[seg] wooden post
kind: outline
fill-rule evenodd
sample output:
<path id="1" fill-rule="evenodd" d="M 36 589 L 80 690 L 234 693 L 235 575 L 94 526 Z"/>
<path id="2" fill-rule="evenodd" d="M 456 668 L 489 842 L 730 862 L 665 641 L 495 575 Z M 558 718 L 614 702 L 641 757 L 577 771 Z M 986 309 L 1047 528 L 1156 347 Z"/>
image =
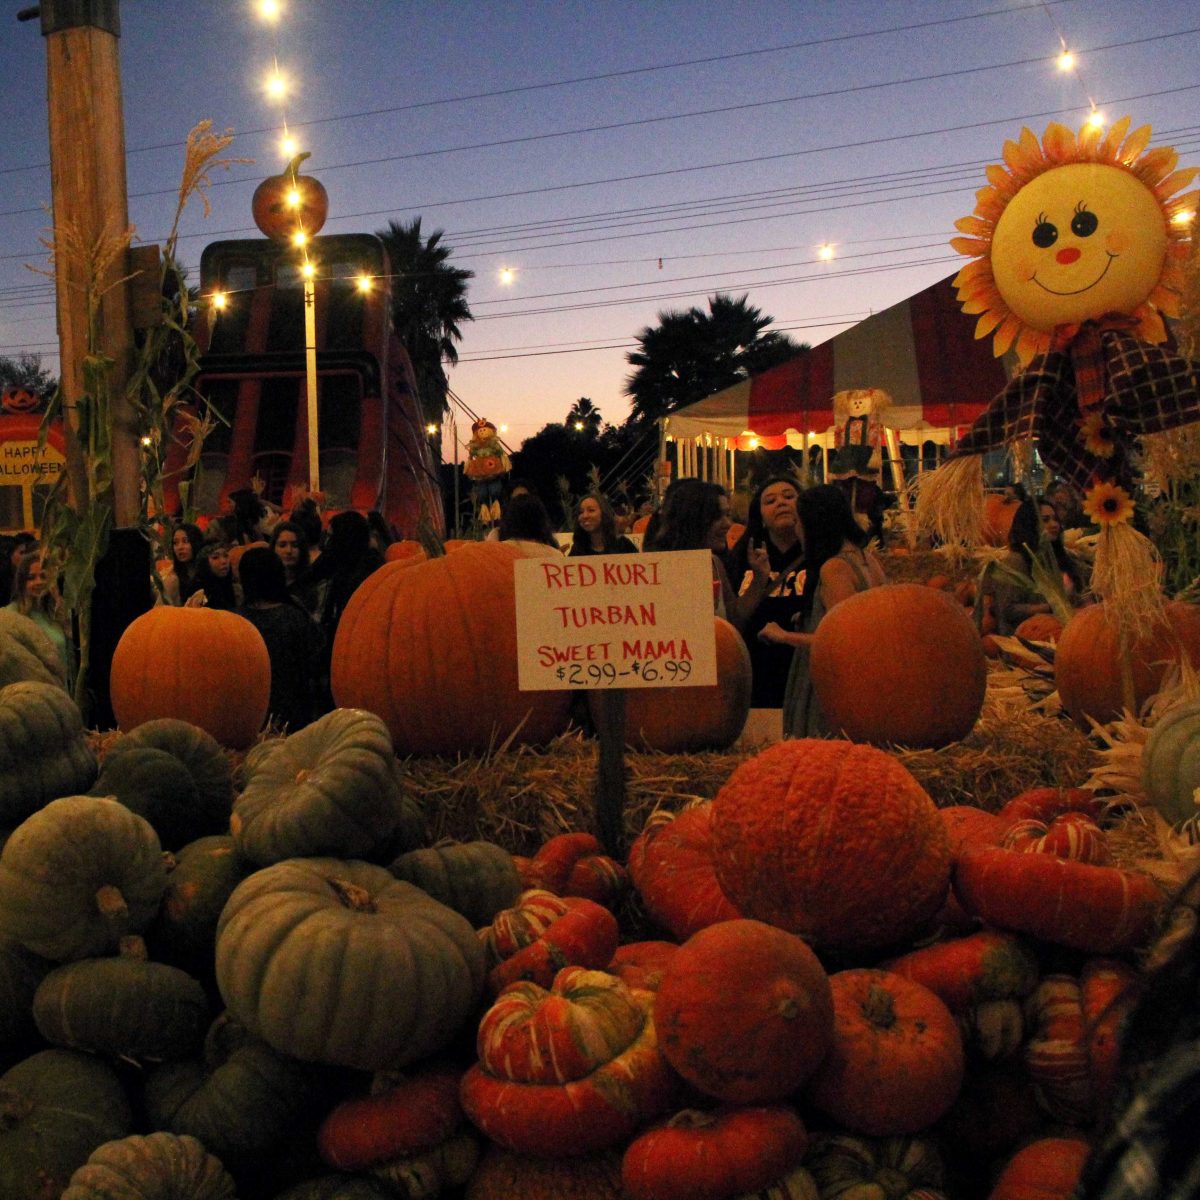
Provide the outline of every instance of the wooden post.
<path id="1" fill-rule="evenodd" d="M 56 291 L 68 481 L 74 506 L 81 511 L 90 503 L 83 449 L 80 444 L 78 402 L 83 390 L 83 362 L 88 350 L 88 253 L 96 244 L 121 237 L 128 226 L 124 133 L 118 51 L 119 26 L 118 0 L 42 0 L 38 10 L 46 43 L 53 222 L 55 227 Z M 126 284 L 112 284 L 126 273 L 126 255 L 116 254 L 97 287 L 104 292 L 97 315 L 98 348 L 115 361 L 109 376 L 112 421 L 111 440 L 115 526 L 134 526 L 139 515 L 140 451 L 133 414 L 125 395 L 134 345 Z M 68 228 L 74 231 L 78 244 L 71 248 L 63 234 Z"/>
<path id="2" fill-rule="evenodd" d="M 311 275 L 304 273 L 304 304 L 305 326 L 307 426 L 309 494 L 320 491 L 318 409 L 318 393 L 315 284 Z"/>
<path id="3" fill-rule="evenodd" d="M 624 803 L 626 791 L 625 768 L 626 694 L 625 689 L 605 689 L 596 692 L 595 721 L 599 743 L 598 750 L 595 807 L 598 834 L 607 854 L 623 862 L 625 855 L 624 820 Z"/>

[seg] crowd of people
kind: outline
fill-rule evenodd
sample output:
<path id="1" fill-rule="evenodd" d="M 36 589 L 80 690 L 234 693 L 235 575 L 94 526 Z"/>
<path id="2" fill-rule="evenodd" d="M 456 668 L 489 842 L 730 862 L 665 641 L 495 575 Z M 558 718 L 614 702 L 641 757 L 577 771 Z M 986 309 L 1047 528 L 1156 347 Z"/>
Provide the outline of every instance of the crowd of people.
<path id="1" fill-rule="evenodd" d="M 887 582 L 886 574 L 843 489 L 833 484 L 805 487 L 791 474 L 765 478 L 751 494 L 740 533 L 734 539 L 730 495 L 715 482 L 685 477 L 671 483 L 643 526 L 640 548 L 629 528 L 636 514 L 620 512 L 598 491 L 577 500 L 572 528 L 561 535 L 534 489 L 517 481 L 489 538 L 514 542 L 526 553 L 579 556 L 704 549 L 711 555 L 714 613 L 732 623 L 744 639 L 752 664 L 752 707 L 781 710 L 783 731 L 791 737 L 828 733 L 808 676 L 809 650 L 821 619 L 834 606 L 855 593 Z M 355 589 L 384 562 L 387 546 L 400 535 L 377 513 L 339 512 L 326 521 L 311 498 L 284 514 L 247 489 L 232 496 L 231 511 L 206 525 L 178 522 L 164 535 L 166 557 L 159 570 L 161 604 L 236 611 L 260 629 L 272 663 L 271 718 L 295 730 L 333 706 L 328 673 L 336 628 Z M 1034 559 L 1061 578 L 1061 595 L 1071 604 L 1087 603 L 1085 573 L 1063 544 L 1063 524 L 1077 521 L 1077 496 L 1067 487 L 1033 499 L 1016 487 L 1018 505 L 1008 538 L 1008 551 L 991 589 L 999 633 L 1010 634 L 1026 617 L 1051 610 Z M 7 553 L 0 552 L 0 586 L 13 596 L 9 608 L 35 621 L 58 652 L 68 681 L 75 669 L 74 650 L 57 587 L 45 568 L 33 534 L 9 536 Z"/>

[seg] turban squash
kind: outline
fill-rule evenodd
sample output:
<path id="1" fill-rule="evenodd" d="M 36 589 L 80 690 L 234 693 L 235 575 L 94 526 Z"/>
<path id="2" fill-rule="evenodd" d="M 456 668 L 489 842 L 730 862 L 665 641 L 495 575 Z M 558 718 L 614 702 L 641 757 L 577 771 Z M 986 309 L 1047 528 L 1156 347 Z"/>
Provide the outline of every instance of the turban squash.
<path id="1" fill-rule="evenodd" d="M 461 1089 L 463 1107 L 469 1119 L 493 1141 L 518 1153 L 552 1158 L 588 1155 L 623 1142 L 644 1122 L 662 1114 L 673 1102 L 677 1081 L 658 1049 L 654 1022 L 650 1017 L 651 994 L 628 990 L 619 980 L 600 972 L 568 967 L 559 972 L 549 990 L 528 982 L 517 982 L 503 992 L 481 1022 L 477 1042 L 479 1060 L 464 1076 Z M 561 1049 L 567 1052 L 558 1063 L 553 1056 Z"/>
<path id="2" fill-rule="evenodd" d="M 444 557 L 411 563 L 403 561 L 386 564 L 367 578 L 351 598 L 339 624 L 332 652 L 331 679 L 333 694 L 339 705 L 363 708 L 378 714 L 389 727 L 398 754 L 436 754 L 483 753 L 511 737 L 518 743 L 543 744 L 567 728 L 570 699 L 569 691 L 522 692 L 518 689 L 514 565 L 523 555 L 509 543 L 474 543 Z"/>
<path id="3" fill-rule="evenodd" d="M 101 1200 L 117 1194 L 127 1200 L 161 1200 L 165 1197 L 185 1197 L 189 1200 L 236 1200 L 234 1181 L 221 1163 L 196 1138 L 159 1131 L 144 1136 L 134 1135 L 100 1145 L 73 1175 L 60 1200 Z"/>

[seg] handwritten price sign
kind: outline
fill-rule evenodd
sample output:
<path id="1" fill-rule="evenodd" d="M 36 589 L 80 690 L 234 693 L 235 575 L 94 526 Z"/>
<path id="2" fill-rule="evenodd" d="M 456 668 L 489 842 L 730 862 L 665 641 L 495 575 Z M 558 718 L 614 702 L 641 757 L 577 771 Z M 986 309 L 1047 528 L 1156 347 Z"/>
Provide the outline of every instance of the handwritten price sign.
<path id="1" fill-rule="evenodd" d="M 716 685 L 716 663 L 711 554 L 707 550 L 568 558 L 529 558 L 515 562 L 515 585 L 520 690 L 562 690 Z"/>

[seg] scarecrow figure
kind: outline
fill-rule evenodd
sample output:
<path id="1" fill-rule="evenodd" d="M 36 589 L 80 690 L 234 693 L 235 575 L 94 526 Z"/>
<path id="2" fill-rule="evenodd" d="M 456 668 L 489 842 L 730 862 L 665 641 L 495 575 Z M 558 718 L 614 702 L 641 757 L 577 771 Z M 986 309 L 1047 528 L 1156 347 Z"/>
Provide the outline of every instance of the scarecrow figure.
<path id="1" fill-rule="evenodd" d="M 493 424 L 482 416 L 473 423 L 471 438 L 467 448 L 468 457 L 464 467 L 465 475 L 474 482 L 481 523 L 493 524 L 499 521 L 501 514 L 500 497 L 502 493 L 503 478 L 511 469 L 511 462 Z"/>
<path id="2" fill-rule="evenodd" d="M 1041 458 L 1053 472 L 1084 492 L 1083 511 L 1101 527 L 1091 585 L 1125 633 L 1156 621 L 1162 605 L 1158 554 L 1152 544 L 1132 527 L 1136 465 L 1131 453 L 1135 438 L 1200 421 L 1200 365 L 1158 345 L 1168 338 L 1162 315 L 1177 316 L 1196 191 L 1171 197 L 1193 181 L 1197 170 L 1176 170 L 1178 155 L 1169 146 L 1148 150 L 1149 126 L 1127 135 L 1131 119 L 1125 117 L 1106 132 L 1088 125 L 1078 134 L 1052 123 L 1040 141 L 1028 128 L 1003 148 L 1004 163 L 987 168 L 989 184 L 978 192 L 975 213 L 955 223 L 963 235 L 950 244 L 973 259 L 954 280 L 964 312 L 979 315 L 976 337 L 993 336 L 997 356 L 1013 348 L 1024 370 L 999 393 L 958 443 L 949 463 L 924 478 L 917 495 L 917 521 L 950 545 L 976 543 L 982 509 L 981 452 L 1034 437 Z"/>
<path id="3" fill-rule="evenodd" d="M 882 462 L 881 445 L 883 437 L 882 414 L 891 403 L 891 396 L 881 389 L 862 388 L 842 391 L 833 395 L 832 406 L 835 424 L 835 450 L 829 461 L 829 479 L 845 493 L 859 525 L 876 537 L 881 537 L 883 512 L 886 506 L 886 499 L 879 483 Z"/>

